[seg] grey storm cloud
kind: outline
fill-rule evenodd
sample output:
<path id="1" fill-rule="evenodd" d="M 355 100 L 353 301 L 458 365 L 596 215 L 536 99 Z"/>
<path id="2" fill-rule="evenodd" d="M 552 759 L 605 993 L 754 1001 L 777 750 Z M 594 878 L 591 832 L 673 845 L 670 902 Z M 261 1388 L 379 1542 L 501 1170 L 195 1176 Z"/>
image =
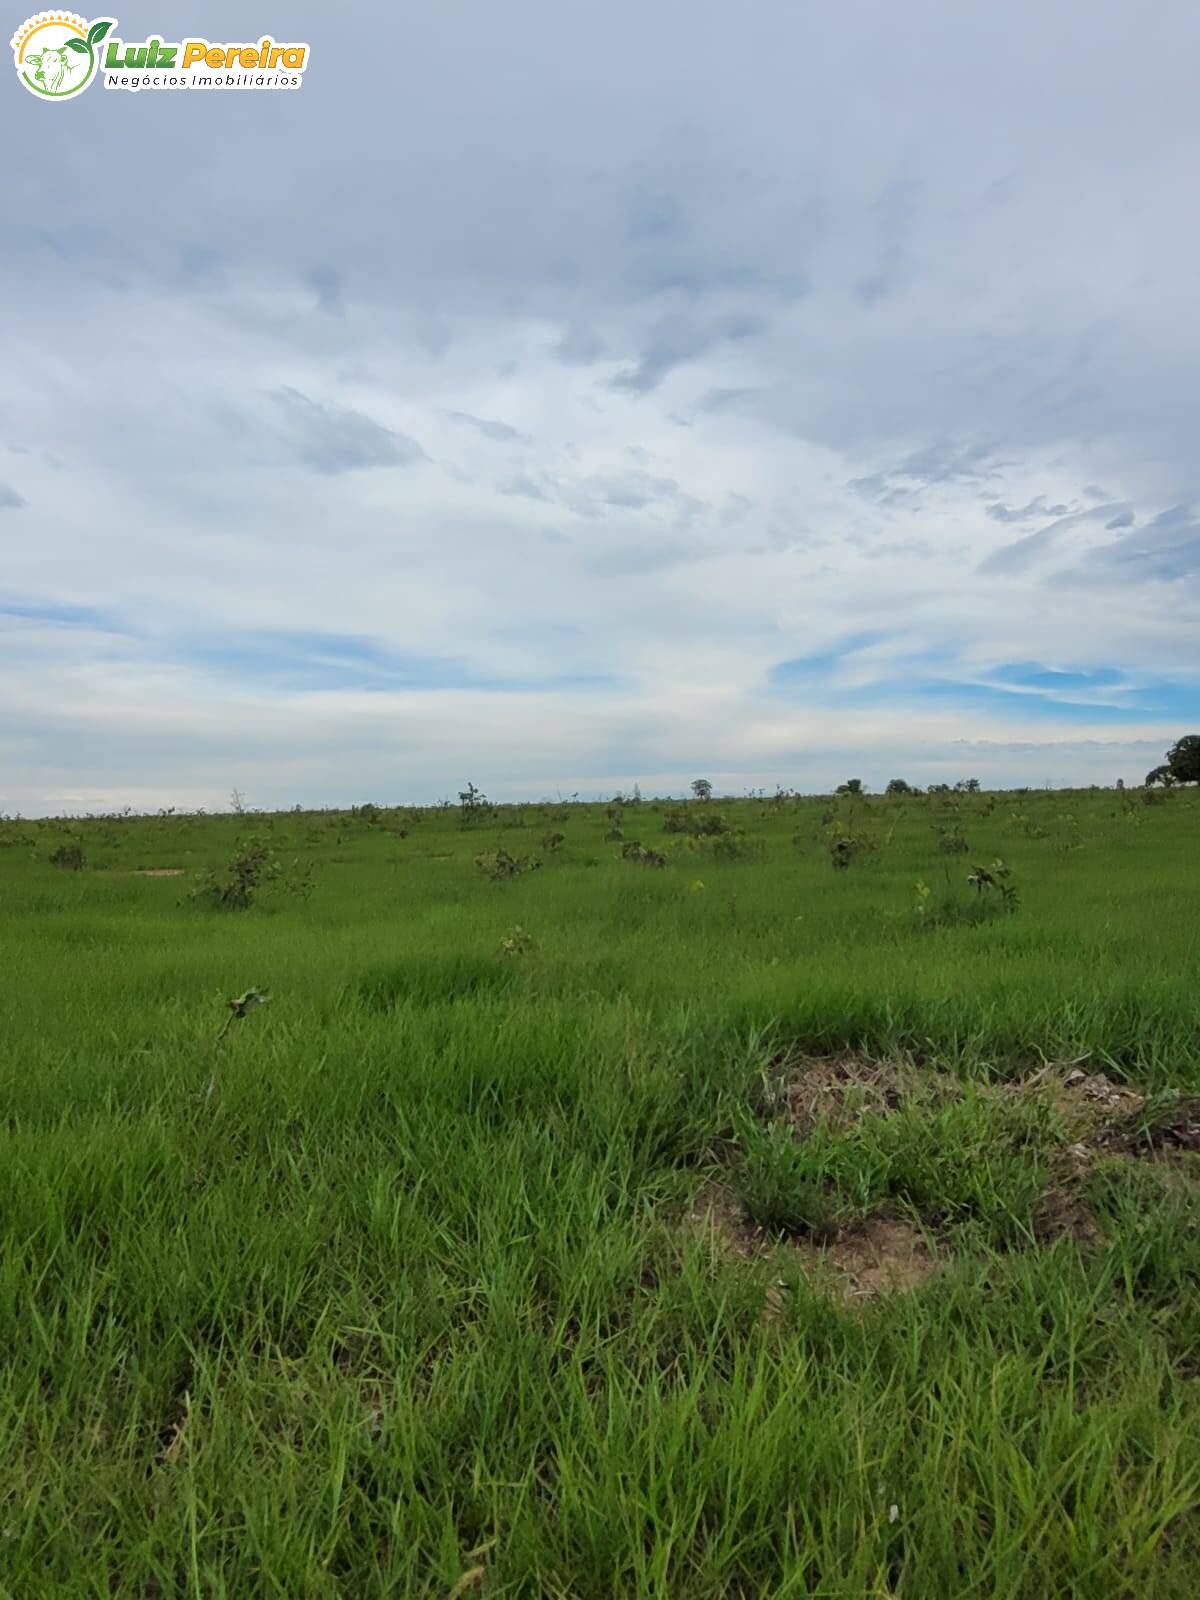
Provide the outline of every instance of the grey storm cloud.
<path id="1" fill-rule="evenodd" d="M 309 275 L 309 281 L 314 291 L 319 310 L 331 316 L 341 316 L 344 310 L 343 285 L 342 274 L 334 267 L 326 264 L 313 269 Z"/>
<path id="2" fill-rule="evenodd" d="M 1109 574 L 1125 582 L 1141 579 L 1171 582 L 1200 576 L 1200 500 L 1172 507 L 1155 516 L 1139 529 L 1123 533 L 1119 539 L 1105 546 L 1092 557 L 1091 570 Z M 1122 525 L 1115 518 L 1107 527 Z"/>
<path id="3" fill-rule="evenodd" d="M 1071 530 L 1091 524 L 1105 524 L 1113 513 L 1119 514 L 1123 508 L 1111 504 L 1061 517 L 1038 530 L 994 552 L 978 565 L 979 573 L 1010 576 L 1022 573 L 1040 557 L 1053 549 L 1063 536 Z"/>
<path id="4" fill-rule="evenodd" d="M 337 405 L 318 402 L 290 387 L 284 387 L 269 396 L 283 419 L 283 436 L 302 463 L 315 472 L 330 475 L 372 468 L 409 465 L 424 459 L 425 452 L 415 440 L 385 427 L 362 412 Z"/>
<path id="5" fill-rule="evenodd" d="M 702 355 L 723 340 L 744 340 L 761 333 L 764 326 L 762 319 L 745 314 L 728 316 L 702 323 L 683 315 L 666 318 L 652 330 L 639 354 L 635 365 L 617 374 L 612 381 L 615 388 L 646 394 L 656 388 L 673 369 Z"/>
<path id="6" fill-rule="evenodd" d="M 871 209 L 878 232 L 878 256 L 874 268 L 859 280 L 855 291 L 864 303 L 871 304 L 894 292 L 902 279 L 907 244 L 914 231 L 915 214 L 920 195 L 920 186 L 913 179 L 889 181 L 877 197 Z"/>
<path id="7" fill-rule="evenodd" d="M 697 409 L 706 412 L 715 413 L 737 409 L 742 403 L 752 398 L 755 393 L 754 389 L 733 386 L 713 388 L 706 393 L 697 403 Z"/>
<path id="8" fill-rule="evenodd" d="M 27 504 L 26 500 L 18 493 L 8 485 L 0 483 L 0 509 L 19 509 Z"/>
<path id="9" fill-rule="evenodd" d="M 496 485 L 501 494 L 552 504 L 586 518 L 601 518 L 610 512 L 664 512 L 676 518 L 685 519 L 710 509 L 702 500 L 688 493 L 675 479 L 656 475 L 638 468 L 617 468 L 610 471 L 574 477 L 545 476 L 539 480 L 520 472 Z"/>
<path id="10" fill-rule="evenodd" d="M 524 437 L 518 430 L 499 420 L 478 417 L 465 412 L 449 411 L 447 415 L 451 420 L 472 428 L 484 436 L 496 442 L 512 442 L 520 440 Z"/>
<path id="11" fill-rule="evenodd" d="M 988 504 L 985 508 L 987 515 L 994 520 L 1005 523 L 1022 522 L 1035 518 L 1058 517 L 1068 514 L 1069 509 L 1066 504 L 1048 504 L 1044 496 L 1039 495 L 1021 507 L 1011 507 L 999 502 Z"/>
<path id="12" fill-rule="evenodd" d="M 922 491 L 932 486 L 948 484 L 982 484 L 995 473 L 995 447 L 985 443 L 962 444 L 949 440 L 944 440 L 907 456 L 891 467 L 851 480 L 850 487 L 864 497 L 882 506 L 918 504 Z"/>
<path id="13" fill-rule="evenodd" d="M 523 498 L 549 503 L 554 503 L 555 497 L 548 488 L 539 483 L 526 473 L 518 473 L 497 484 L 497 492 L 505 496 Z"/>

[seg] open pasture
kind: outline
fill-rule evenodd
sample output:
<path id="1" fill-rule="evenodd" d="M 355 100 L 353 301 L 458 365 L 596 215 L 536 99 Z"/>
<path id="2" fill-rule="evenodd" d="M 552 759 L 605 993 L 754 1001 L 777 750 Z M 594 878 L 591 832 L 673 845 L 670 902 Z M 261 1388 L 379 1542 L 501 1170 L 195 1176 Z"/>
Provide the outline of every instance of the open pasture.
<path id="1" fill-rule="evenodd" d="M 1194 1205 L 1200 1164 L 1200 792 L 1180 789 L 491 806 L 478 794 L 447 808 L 0 822 L 0 1349 L 0 1595 L 275 1596 L 831 1597 L 1184 1600 L 1200 1578 L 1200 1242 Z"/>

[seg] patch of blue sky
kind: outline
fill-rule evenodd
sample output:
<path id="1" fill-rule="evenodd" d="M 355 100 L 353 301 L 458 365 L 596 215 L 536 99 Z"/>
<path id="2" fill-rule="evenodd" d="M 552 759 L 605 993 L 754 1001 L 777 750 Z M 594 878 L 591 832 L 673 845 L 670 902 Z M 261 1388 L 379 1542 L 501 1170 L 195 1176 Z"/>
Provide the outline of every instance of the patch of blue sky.
<path id="1" fill-rule="evenodd" d="M 773 686 L 783 687 L 792 684 L 823 680 L 847 663 L 848 658 L 885 641 L 890 636 L 880 631 L 868 631 L 847 635 L 827 650 L 810 655 L 791 659 L 778 663 L 770 669 L 769 680 Z"/>
<path id="2" fill-rule="evenodd" d="M 566 689 L 610 689 L 620 686 L 621 680 L 610 675 L 578 673 L 519 676 L 489 673 L 457 657 L 440 657 L 398 652 L 372 639 L 357 636 L 281 631 L 196 636 L 172 643 L 172 657 L 214 673 L 300 691 L 366 690 L 389 691 L 408 689 L 512 692 Z"/>
<path id="3" fill-rule="evenodd" d="M 1002 664 L 992 669 L 988 675 L 992 680 L 1015 687 L 1066 693 L 1076 690 L 1087 692 L 1097 690 L 1118 689 L 1128 684 L 1128 675 L 1113 667 L 1099 667 L 1082 671 L 1069 671 L 1047 667 L 1037 662 Z"/>
<path id="4" fill-rule="evenodd" d="M 1139 679 L 1108 665 L 1076 671 L 1053 668 L 1037 662 L 1006 663 L 970 678 L 943 652 L 898 656 L 889 661 L 860 657 L 863 650 L 880 641 L 881 636 L 859 635 L 843 640 L 838 647 L 821 654 L 777 664 L 767 676 L 771 688 L 784 692 L 802 690 L 818 693 L 823 704 L 910 710 L 932 703 L 959 709 L 991 711 L 1031 720 L 1113 723 L 1147 721 L 1200 721 L 1200 679 Z M 870 673 L 863 680 L 849 681 L 865 667 Z"/>
<path id="5" fill-rule="evenodd" d="M 34 621 L 114 633 L 130 633 L 134 631 L 115 614 L 100 608 L 73 605 L 51 600 L 25 600 L 0 595 L 0 620 L 8 618 L 24 621 Z"/>
<path id="6" fill-rule="evenodd" d="M 1093 698 L 1079 688 L 1038 689 L 981 681 L 938 680 L 913 685 L 908 692 L 910 703 L 937 702 L 963 708 L 1000 711 L 1013 716 L 1035 720 L 1111 723 L 1155 721 L 1176 721 L 1200 718 L 1200 685 L 1161 681 L 1106 688 L 1101 697 L 1092 684 Z"/>

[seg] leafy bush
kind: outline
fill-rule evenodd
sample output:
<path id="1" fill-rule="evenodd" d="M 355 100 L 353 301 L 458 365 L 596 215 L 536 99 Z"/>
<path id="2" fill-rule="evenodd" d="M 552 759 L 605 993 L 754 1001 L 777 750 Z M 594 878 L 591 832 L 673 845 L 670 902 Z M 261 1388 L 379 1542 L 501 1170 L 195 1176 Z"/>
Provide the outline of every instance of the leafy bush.
<path id="1" fill-rule="evenodd" d="M 969 846 L 960 825 L 956 823 L 951 827 L 937 826 L 936 831 L 938 836 L 936 848 L 939 854 L 956 855 L 967 853 Z"/>
<path id="2" fill-rule="evenodd" d="M 845 833 L 835 829 L 827 841 L 831 864 L 835 869 L 842 870 L 848 868 L 854 859 L 873 848 L 873 843 L 867 835 Z"/>
<path id="3" fill-rule="evenodd" d="M 980 896 L 993 894 L 999 898 L 1007 911 L 1016 910 L 1018 900 L 1016 888 L 1011 882 L 1011 870 L 1001 859 L 995 859 L 990 867 L 976 865 L 967 880 Z"/>
<path id="4" fill-rule="evenodd" d="M 518 924 L 501 937 L 500 950 L 506 955 L 514 957 L 528 954 L 534 947 L 534 941 L 532 936 Z"/>
<path id="5" fill-rule="evenodd" d="M 249 909 L 261 887 L 277 878 L 282 870 L 267 841 L 261 835 L 251 835 L 239 841 L 234 854 L 224 868 L 218 870 L 208 869 L 200 873 L 188 896 L 191 900 L 224 910 Z"/>
<path id="6" fill-rule="evenodd" d="M 82 844 L 77 841 L 70 841 L 61 845 L 54 850 L 48 858 L 51 864 L 66 870 L 81 871 L 85 865 L 86 859 Z"/>
<path id="7" fill-rule="evenodd" d="M 474 862 L 477 869 L 486 877 L 494 881 L 506 880 L 540 868 L 543 863 L 539 859 L 526 856 L 514 856 L 501 846 L 494 851 L 481 853 L 475 857 Z"/>
<path id="8" fill-rule="evenodd" d="M 668 862 L 664 854 L 651 848 L 644 847 L 637 841 L 629 841 L 623 847 L 620 853 L 622 859 L 653 868 L 664 868 Z"/>
<path id="9" fill-rule="evenodd" d="M 747 841 L 742 831 L 729 830 L 716 836 L 704 834 L 688 837 L 682 844 L 682 848 L 689 854 L 720 862 L 743 861 L 759 857 L 762 853 L 762 845 Z"/>
<path id="10" fill-rule="evenodd" d="M 733 832 L 733 826 L 718 813 L 697 813 L 683 806 L 668 811 L 664 819 L 664 831 L 668 833 L 685 834 L 695 837 L 712 837 Z"/>
<path id="11" fill-rule="evenodd" d="M 977 927 L 1005 915 L 1011 908 L 1001 900 L 970 896 L 949 886 L 936 892 L 921 880 L 916 885 L 916 917 L 918 926 L 927 929 L 962 927 Z"/>
<path id="12" fill-rule="evenodd" d="M 473 826 L 493 815 L 493 810 L 486 796 L 472 782 L 468 782 L 467 789 L 459 792 L 460 812 L 460 824 L 465 827 Z"/>

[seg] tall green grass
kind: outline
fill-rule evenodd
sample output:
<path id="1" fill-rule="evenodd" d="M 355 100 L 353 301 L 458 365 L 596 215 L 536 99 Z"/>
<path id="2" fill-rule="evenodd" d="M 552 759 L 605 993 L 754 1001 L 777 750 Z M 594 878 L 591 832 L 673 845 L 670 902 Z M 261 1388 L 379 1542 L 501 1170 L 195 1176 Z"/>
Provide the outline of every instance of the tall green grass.
<path id="1" fill-rule="evenodd" d="M 714 802 L 756 848 L 723 862 L 662 832 L 663 811 L 627 809 L 623 832 L 670 855 L 662 871 L 619 860 L 602 808 L 512 808 L 464 829 L 453 812 L 132 819 L 73 823 L 88 864 L 78 873 L 49 864 L 65 825 L 0 823 L 0 1595 L 446 1596 L 471 1573 L 468 1592 L 517 1597 L 905 1596 L 905 1600 L 1190 1597 L 1200 1576 L 1200 1246 L 1188 1170 L 1111 1157 L 1087 1181 L 1102 1243 L 1038 1242 L 1031 1220 L 1070 1135 L 1050 1115 L 988 1097 L 988 1084 L 1067 1059 L 1165 1093 L 1200 1089 L 1199 795 L 1146 807 L 1103 793 L 840 804 Z M 716 1171 L 784 1231 L 840 1221 L 893 1207 L 929 1228 L 944 1269 L 919 1288 L 852 1310 L 830 1298 L 799 1252 L 726 1260 L 683 1220 Z M 788 1054 L 846 1049 L 905 1055 L 960 1080 L 962 1097 L 800 1140 L 762 1120 L 762 1079 Z M 136 868 L 218 868 L 250 830 L 268 835 L 285 876 L 247 911 L 219 913 L 188 902 L 188 878 L 143 877 Z M 930 927 L 921 917 L 917 881 L 969 906 L 972 863 L 1010 862 L 1021 901 L 1015 914 Z M 551 828 L 566 837 L 539 872 L 490 883 L 472 865 L 484 850 L 532 854 Z M 864 830 L 875 846 L 835 871 L 824 835 L 832 824 Z M 254 984 L 273 997 L 218 1038 L 230 999 Z M 939 856 L 937 822 L 961 825 L 970 853 Z M 315 885 L 308 900 L 282 891 L 308 867 Z M 533 940 L 518 956 L 500 947 L 515 924 Z"/>

